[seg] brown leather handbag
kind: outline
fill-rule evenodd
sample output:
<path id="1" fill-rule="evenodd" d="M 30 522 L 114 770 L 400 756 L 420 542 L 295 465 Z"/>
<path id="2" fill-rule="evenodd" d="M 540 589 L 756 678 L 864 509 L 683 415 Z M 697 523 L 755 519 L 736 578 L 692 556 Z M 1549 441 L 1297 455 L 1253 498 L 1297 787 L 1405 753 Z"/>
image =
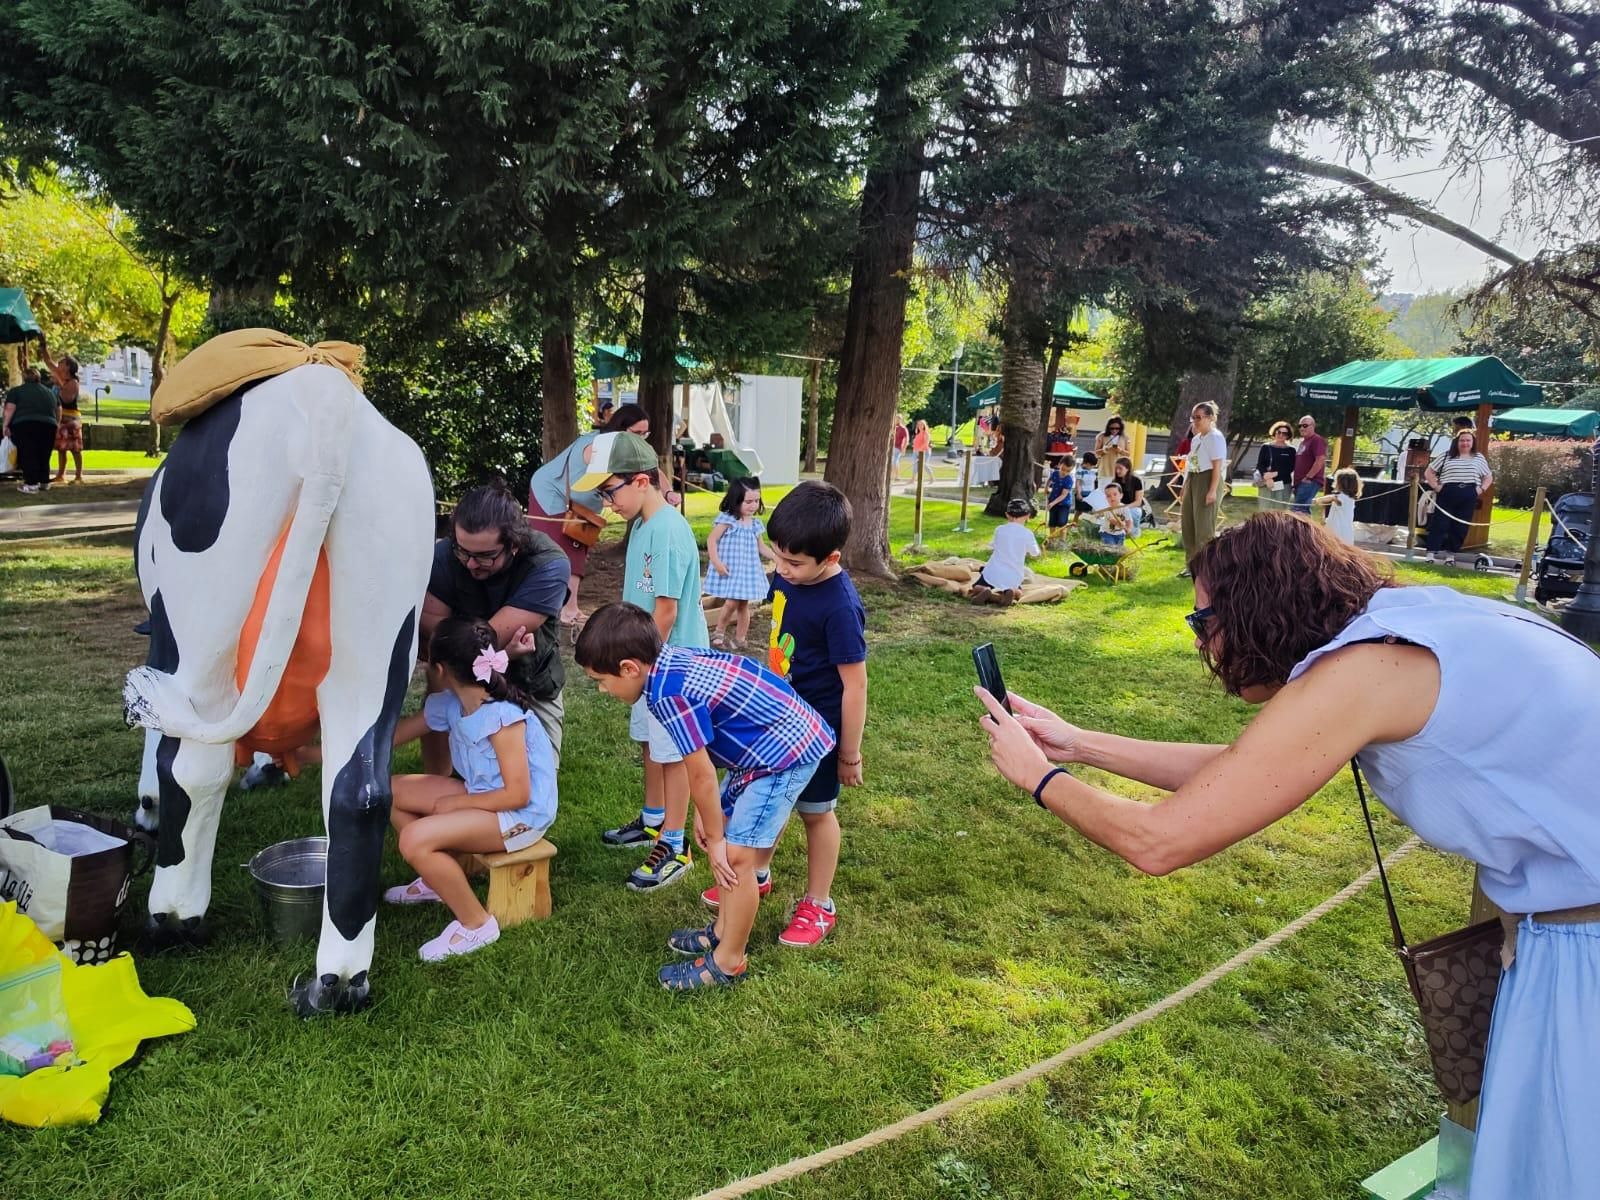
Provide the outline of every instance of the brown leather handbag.
<path id="1" fill-rule="evenodd" d="M 1481 1091 L 1492 1013 L 1502 969 L 1501 952 L 1505 934 L 1500 920 L 1494 919 L 1463 928 L 1415 945 L 1406 943 L 1383 866 L 1358 763 L 1352 758 L 1351 768 L 1362 810 L 1377 861 L 1396 952 L 1401 961 L 1420 1012 L 1437 1085 L 1446 1098 L 1461 1105 L 1475 1099 Z"/>
<path id="2" fill-rule="evenodd" d="M 605 523 L 605 518 L 584 506 L 570 501 L 560 528 L 561 535 L 589 548 L 595 547 Z"/>

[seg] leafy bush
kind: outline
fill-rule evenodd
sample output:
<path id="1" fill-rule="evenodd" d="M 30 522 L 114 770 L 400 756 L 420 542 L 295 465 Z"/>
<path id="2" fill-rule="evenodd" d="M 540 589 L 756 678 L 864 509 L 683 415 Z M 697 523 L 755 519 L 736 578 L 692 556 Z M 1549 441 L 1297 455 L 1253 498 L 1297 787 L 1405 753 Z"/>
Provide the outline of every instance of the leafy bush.
<path id="1" fill-rule="evenodd" d="M 1542 484 L 1547 490 L 1547 498 L 1552 501 L 1566 492 L 1587 491 L 1591 487 L 1589 446 L 1584 443 L 1560 441 L 1517 440 L 1513 441 L 1492 441 L 1487 448 L 1487 457 L 1494 476 L 1495 497 L 1503 505 L 1523 507 L 1531 506 L 1537 488 Z"/>
<path id="2" fill-rule="evenodd" d="M 496 475 L 503 476 L 517 495 L 525 495 L 531 474 L 541 462 L 542 418 L 540 359 L 537 340 L 499 317 L 471 317 L 439 337 L 418 340 L 393 324 L 366 331 L 365 393 L 382 414 L 416 441 L 430 466 L 437 494 L 446 499 Z"/>

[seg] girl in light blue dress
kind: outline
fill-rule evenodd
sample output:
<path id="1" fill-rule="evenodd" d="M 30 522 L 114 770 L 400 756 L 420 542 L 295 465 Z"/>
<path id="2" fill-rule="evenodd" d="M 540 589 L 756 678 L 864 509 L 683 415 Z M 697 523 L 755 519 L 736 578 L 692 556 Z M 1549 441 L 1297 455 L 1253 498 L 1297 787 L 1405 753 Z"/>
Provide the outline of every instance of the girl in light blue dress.
<path id="1" fill-rule="evenodd" d="M 1539 615 L 1442 587 L 1396 586 L 1386 564 L 1338 540 L 1324 528 L 1284 512 L 1260 513 L 1210 540 L 1192 559 L 1196 608 L 1186 618 L 1202 660 L 1232 694 L 1263 707 L 1231 746 L 1153 742 L 1079 728 L 1014 693 L 1008 711 L 990 699 L 982 722 L 996 767 L 1055 816 L 1150 874 L 1165 875 L 1245 839 L 1296 809 L 1357 758 L 1374 791 L 1398 818 L 1431 844 L 1474 862 L 1484 894 L 1507 914 L 1506 964 L 1494 1002 L 1471 1169 L 1470 1200 L 1538 1200 L 1600 1195 L 1600 792 L 1596 786 L 1594 729 L 1600 713 L 1600 656 Z M 1154 805 L 1109 793 L 1056 768 L 1078 761 L 1173 794 Z M 1380 919 L 1368 933 L 1377 944 L 1390 936 Z M 1391 989 L 1405 995 L 1398 964 Z"/>
<path id="2" fill-rule="evenodd" d="M 422 712 L 400 720 L 395 736 L 396 746 L 418 738 L 427 730 L 448 732 L 454 778 L 429 775 L 395 776 L 391 820 L 398 833 L 399 852 L 419 873 L 412 883 L 387 890 L 385 900 L 399 905 L 439 901 L 451 908 L 454 919 L 418 952 L 428 962 L 476 950 L 498 939 L 499 926 L 475 895 L 457 856 L 462 853 L 495 853 L 521 850 L 539 841 L 555 819 L 557 804 L 555 760 L 547 733 L 505 676 L 511 657 L 533 650 L 533 634 L 521 634 L 504 650 L 498 648 L 494 629 L 485 621 L 450 617 L 437 624 L 429 644 L 430 683 L 441 688 L 426 699 Z"/>
<path id="3" fill-rule="evenodd" d="M 752 604 L 767 597 L 770 585 L 762 561 L 774 557 L 765 540 L 764 524 L 757 515 L 764 510 L 758 479 L 748 477 L 732 481 L 721 504 L 708 541 L 709 566 L 704 582 L 704 593 L 725 600 L 718 610 L 710 645 L 719 649 L 744 650 L 750 622 Z M 725 632 L 731 618 L 735 627 L 731 640 Z"/>

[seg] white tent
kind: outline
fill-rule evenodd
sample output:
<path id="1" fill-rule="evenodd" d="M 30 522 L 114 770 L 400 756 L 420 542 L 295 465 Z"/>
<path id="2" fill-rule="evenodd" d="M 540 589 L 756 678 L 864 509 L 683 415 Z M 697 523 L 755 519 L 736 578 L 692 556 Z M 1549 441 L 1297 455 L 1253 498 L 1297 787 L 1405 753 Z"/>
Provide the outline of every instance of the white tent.
<path id="1" fill-rule="evenodd" d="M 698 445 L 709 444 L 713 433 L 721 435 L 723 445 L 734 452 L 765 484 L 788 485 L 799 482 L 800 445 L 802 412 L 802 380 L 798 376 L 739 376 L 734 386 L 726 389 L 718 382 L 678 389 L 675 393 L 674 431 L 681 430 L 687 416 L 689 437 Z M 688 412 L 684 412 L 684 391 L 688 393 Z"/>

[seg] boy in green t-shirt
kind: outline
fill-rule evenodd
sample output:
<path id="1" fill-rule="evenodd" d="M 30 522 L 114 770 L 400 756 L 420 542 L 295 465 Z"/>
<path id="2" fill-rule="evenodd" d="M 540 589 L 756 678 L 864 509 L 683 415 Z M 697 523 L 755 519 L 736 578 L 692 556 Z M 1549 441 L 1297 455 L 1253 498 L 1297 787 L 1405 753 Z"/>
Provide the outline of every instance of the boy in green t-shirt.
<path id="1" fill-rule="evenodd" d="M 702 582 L 698 541 L 687 521 L 663 496 L 657 455 L 646 439 L 624 432 L 602 435 L 593 442 L 588 471 L 574 483 L 575 490 L 596 490 L 610 507 L 634 524 L 628 542 L 622 600 L 651 614 L 665 644 L 673 646 L 709 648 L 709 632 L 700 601 Z M 605 845 L 622 848 L 655 843 L 645 861 L 628 876 L 627 887 L 637 891 L 653 891 L 681 878 L 692 863 L 685 839 L 689 802 L 689 775 L 674 741 L 641 700 L 633 706 L 630 722 L 631 737 L 641 744 L 644 761 L 644 804 L 638 818 L 602 835 Z"/>

